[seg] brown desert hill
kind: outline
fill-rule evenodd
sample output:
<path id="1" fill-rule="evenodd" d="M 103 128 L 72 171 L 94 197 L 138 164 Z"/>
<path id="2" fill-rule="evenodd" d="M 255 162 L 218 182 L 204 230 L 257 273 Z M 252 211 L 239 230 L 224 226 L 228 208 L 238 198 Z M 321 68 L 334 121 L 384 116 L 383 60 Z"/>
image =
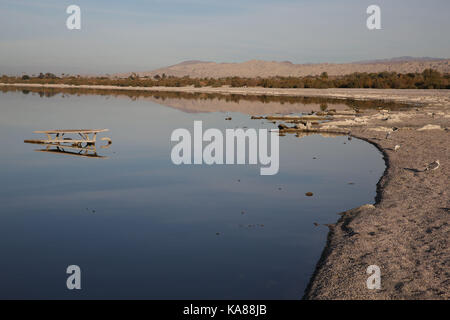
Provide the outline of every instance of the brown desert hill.
<path id="1" fill-rule="evenodd" d="M 447 59 L 428 57 L 418 57 L 406 56 L 402 56 L 400 57 L 396 57 L 388 59 L 386 59 L 364 60 L 355 62 L 354 63 L 364 64 L 385 63 L 393 63 L 412 62 L 417 62 L 438 61 L 443 61 Z"/>
<path id="2" fill-rule="evenodd" d="M 421 72 L 426 69 L 430 68 L 438 71 L 442 73 L 450 73 L 450 59 L 423 58 L 402 57 L 398 58 L 337 64 L 331 63 L 305 64 L 294 64 L 288 61 L 280 62 L 272 61 L 252 60 L 240 63 L 222 63 L 198 61 L 187 61 L 174 65 L 146 72 L 135 72 L 140 77 L 162 75 L 179 77 L 188 76 L 192 78 L 212 78 L 233 77 L 231 76 L 254 78 L 258 77 L 289 76 L 299 77 L 311 75 L 319 75 L 325 71 L 331 76 L 337 76 L 360 72 L 375 73 L 384 71 L 402 73 L 408 73 Z M 131 73 L 117 74 L 114 77 L 129 77 Z"/>

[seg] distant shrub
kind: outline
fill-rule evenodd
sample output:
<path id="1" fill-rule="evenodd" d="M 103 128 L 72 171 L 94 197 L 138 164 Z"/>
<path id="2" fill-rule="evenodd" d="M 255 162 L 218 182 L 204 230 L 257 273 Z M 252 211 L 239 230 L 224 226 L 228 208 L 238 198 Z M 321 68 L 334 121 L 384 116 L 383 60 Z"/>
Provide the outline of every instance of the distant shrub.
<path id="1" fill-rule="evenodd" d="M 9 77 L 5 75 L 2 76 L 2 82 L 26 81 L 32 83 L 46 83 L 80 85 L 106 85 L 126 87 L 126 86 L 137 87 L 151 87 L 155 86 L 176 87 L 193 86 L 197 88 L 205 86 L 216 87 L 228 86 L 233 87 L 253 87 L 276 88 L 375 88 L 384 89 L 388 88 L 407 89 L 450 89 L 450 74 L 443 74 L 431 69 L 427 69 L 420 73 L 398 74 L 394 72 L 364 73 L 354 73 L 342 76 L 329 76 L 325 71 L 319 76 L 291 77 L 285 77 L 277 76 L 265 78 L 260 78 L 228 77 L 216 79 L 212 78 L 197 78 L 168 76 L 164 74 L 152 77 L 139 77 L 136 73 L 132 73 L 128 78 L 115 78 L 103 76 L 95 77 L 81 77 L 80 75 L 72 76 L 67 75 L 61 78 L 52 73 L 38 73 L 40 75 L 31 77 L 27 75 L 19 77 Z"/>

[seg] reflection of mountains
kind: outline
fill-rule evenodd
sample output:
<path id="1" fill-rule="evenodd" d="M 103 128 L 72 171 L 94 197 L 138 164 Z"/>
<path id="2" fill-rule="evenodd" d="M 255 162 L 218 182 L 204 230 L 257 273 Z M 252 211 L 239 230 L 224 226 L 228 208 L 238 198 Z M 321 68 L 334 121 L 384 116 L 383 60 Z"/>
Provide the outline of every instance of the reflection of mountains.
<path id="1" fill-rule="evenodd" d="M 71 95 L 99 95 L 97 96 L 128 98 L 134 101 L 139 100 L 144 100 L 149 101 L 190 113 L 217 112 L 238 112 L 251 115 L 273 114 L 278 113 L 284 114 L 317 111 L 325 109 L 331 109 L 342 110 L 350 108 L 367 109 L 375 109 L 381 106 L 385 109 L 403 109 L 412 107 L 407 105 L 385 101 L 364 101 L 360 100 L 314 97 L 288 96 L 252 95 L 230 94 L 205 93 L 172 92 L 127 90 L 99 89 L 75 88 L 44 88 L 30 87 L 25 89 L 13 87 L 1 87 L 0 90 L 4 92 L 9 91 L 21 91 L 25 94 L 38 94 L 43 98 L 49 98 L 60 95 L 67 98 Z"/>
<path id="2" fill-rule="evenodd" d="M 321 105 L 317 103 L 309 104 L 305 104 L 300 102 L 294 103 L 283 103 L 272 101 L 267 102 L 255 101 L 251 101 L 242 99 L 237 102 L 214 99 L 208 100 L 197 99 L 195 100 L 191 99 L 191 100 L 176 98 L 168 98 L 146 97 L 142 99 L 173 108 L 189 113 L 218 112 L 239 112 L 245 114 L 254 115 L 280 113 L 283 114 L 317 111 L 321 111 Z M 339 110 L 349 109 L 347 105 L 342 103 L 338 104 L 328 105 L 328 108 Z"/>

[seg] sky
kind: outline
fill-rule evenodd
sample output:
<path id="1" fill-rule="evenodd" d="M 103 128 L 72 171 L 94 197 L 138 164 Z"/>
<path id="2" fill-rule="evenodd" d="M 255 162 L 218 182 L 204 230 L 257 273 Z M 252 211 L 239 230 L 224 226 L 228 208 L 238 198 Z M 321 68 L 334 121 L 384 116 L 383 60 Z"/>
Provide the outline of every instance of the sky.
<path id="1" fill-rule="evenodd" d="M 221 62 L 240 62 L 256 59 L 274 61 L 290 61 L 294 63 L 318 63 L 322 62 L 339 63 L 406 56 L 450 58 L 450 0 L 440 0 L 245 0 L 130 0 L 126 1 L 110 0 L 0 0 L 0 74 L 29 74 L 41 72 L 80 74 L 100 74 L 135 71 L 147 71 L 189 60 L 197 60 Z M 81 8 L 81 30 L 69 30 L 66 26 L 67 15 L 66 8 L 73 3 Z M 369 30 L 366 26 L 367 15 L 366 10 L 372 3 L 381 7 L 381 30 Z"/>

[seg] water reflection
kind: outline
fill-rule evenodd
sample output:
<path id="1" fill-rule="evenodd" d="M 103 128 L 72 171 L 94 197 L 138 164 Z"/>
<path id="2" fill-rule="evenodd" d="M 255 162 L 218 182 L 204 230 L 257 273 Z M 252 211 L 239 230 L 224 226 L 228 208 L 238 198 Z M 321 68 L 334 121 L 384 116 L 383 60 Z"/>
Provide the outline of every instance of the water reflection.
<path id="1" fill-rule="evenodd" d="M 58 154 L 62 154 L 81 157 L 96 158 L 103 158 L 103 159 L 107 158 L 106 156 L 98 155 L 96 151 L 95 147 L 80 147 L 66 146 L 50 144 L 46 144 L 46 148 L 40 149 L 36 149 L 33 151 L 41 152 L 45 152 Z M 71 150 L 65 150 L 67 149 L 73 149 Z"/>
<path id="2" fill-rule="evenodd" d="M 132 90 L 117 90 L 74 88 L 42 88 L 30 87 L 25 89 L 16 87 L 0 86 L 0 92 L 22 92 L 26 94 L 30 93 L 49 98 L 57 95 L 66 98 L 73 96 L 90 95 L 103 96 L 108 99 L 112 97 L 119 98 L 128 98 L 132 101 L 144 100 L 153 102 L 192 113 L 203 112 L 238 112 L 255 115 L 268 114 L 285 114 L 303 112 L 315 112 L 374 109 L 402 110 L 412 108 L 411 105 L 387 101 L 342 99 L 315 97 L 282 96 L 260 95 L 224 94 L 210 93 L 167 92 Z"/>

